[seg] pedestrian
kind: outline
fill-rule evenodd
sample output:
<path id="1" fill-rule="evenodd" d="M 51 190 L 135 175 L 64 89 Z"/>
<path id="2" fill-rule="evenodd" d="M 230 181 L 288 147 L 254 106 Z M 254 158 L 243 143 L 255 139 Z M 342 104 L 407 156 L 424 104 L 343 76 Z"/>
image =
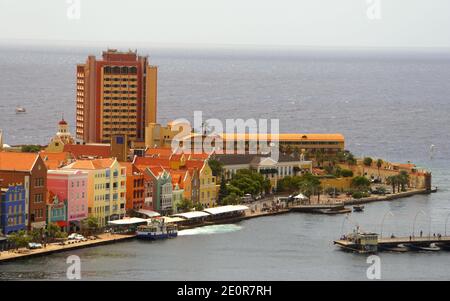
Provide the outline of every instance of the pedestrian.
<path id="1" fill-rule="evenodd" d="M 420 232 L 420 237 L 422 237 L 423 233 L 422 229 Z"/>

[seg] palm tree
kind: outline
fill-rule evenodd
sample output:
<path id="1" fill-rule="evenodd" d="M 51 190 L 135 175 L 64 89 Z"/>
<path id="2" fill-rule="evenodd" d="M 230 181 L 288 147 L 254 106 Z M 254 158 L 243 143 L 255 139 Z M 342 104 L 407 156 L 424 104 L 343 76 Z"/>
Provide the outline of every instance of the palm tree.
<path id="1" fill-rule="evenodd" d="M 399 181 L 400 186 L 401 184 L 401 189 L 402 191 L 406 191 L 406 186 L 409 182 L 409 174 L 405 171 L 401 171 L 399 175 L 397 176 Z"/>
<path id="2" fill-rule="evenodd" d="M 389 176 L 386 180 L 388 185 L 392 185 L 392 192 L 395 193 L 395 189 L 397 184 L 398 184 L 398 176 Z"/>
<path id="3" fill-rule="evenodd" d="M 363 160 L 363 176 L 365 175 L 364 166 L 370 167 L 371 166 L 373 161 L 372 158 L 368 157 L 365 157 Z"/>
<path id="4" fill-rule="evenodd" d="M 381 168 L 383 164 L 383 160 L 382 159 L 378 159 L 376 162 L 376 163 L 378 170 L 378 177 L 380 180 L 380 168 Z"/>

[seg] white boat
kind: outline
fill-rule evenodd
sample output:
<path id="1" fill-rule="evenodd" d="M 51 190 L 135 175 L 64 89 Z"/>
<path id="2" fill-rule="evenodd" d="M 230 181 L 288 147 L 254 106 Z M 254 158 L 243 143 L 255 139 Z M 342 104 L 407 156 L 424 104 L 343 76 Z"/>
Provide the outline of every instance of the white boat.
<path id="1" fill-rule="evenodd" d="M 146 239 L 150 240 L 165 239 L 170 238 L 177 237 L 178 231 L 177 226 L 172 223 L 165 223 L 163 219 L 151 219 L 146 225 L 140 226 L 137 229 L 136 234 L 138 239 Z"/>
<path id="2" fill-rule="evenodd" d="M 16 107 L 16 113 L 26 113 L 26 109 L 23 107 L 20 106 Z"/>

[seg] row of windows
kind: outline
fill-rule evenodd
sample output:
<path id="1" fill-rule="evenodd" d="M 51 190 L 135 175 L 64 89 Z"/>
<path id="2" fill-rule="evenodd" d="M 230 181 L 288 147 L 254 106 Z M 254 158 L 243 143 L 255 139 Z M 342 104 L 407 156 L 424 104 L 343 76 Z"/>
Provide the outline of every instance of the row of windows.
<path id="1" fill-rule="evenodd" d="M 13 206 L 9 206 L 8 209 L 8 213 L 9 215 L 23 213 L 22 210 L 22 205 L 17 205 Z"/>
<path id="2" fill-rule="evenodd" d="M 43 187 L 44 185 L 44 178 L 39 178 L 35 179 L 35 187 Z"/>
<path id="3" fill-rule="evenodd" d="M 136 91 L 122 90 L 104 90 L 104 94 L 137 94 L 137 92 Z"/>
<path id="4" fill-rule="evenodd" d="M 135 88 L 138 86 L 134 84 L 129 85 L 125 84 L 106 84 L 103 86 L 107 88 L 111 87 L 118 88 L 122 87 L 120 88 L 125 88 L 129 87 L 131 88 Z"/>
<path id="5" fill-rule="evenodd" d="M 127 119 L 131 118 L 135 119 L 137 117 L 134 115 L 135 116 L 131 115 L 104 115 L 103 118 L 106 119 Z"/>
<path id="6" fill-rule="evenodd" d="M 85 181 L 83 180 L 81 181 L 76 181 L 76 187 L 80 187 L 80 183 L 81 183 L 81 187 L 84 187 L 85 185 Z M 71 187 L 74 188 L 75 186 L 75 181 L 72 181 L 71 183 Z"/>
<path id="7" fill-rule="evenodd" d="M 19 215 L 15 217 L 8 217 L 7 224 L 8 227 L 10 227 L 23 224 L 23 216 L 21 215 Z"/>
<path id="8" fill-rule="evenodd" d="M 134 134 L 133 134 L 128 134 L 129 139 L 130 138 L 134 138 L 138 136 Z M 111 136 L 111 134 L 104 134 L 103 137 L 106 138 L 110 138 Z"/>
<path id="9" fill-rule="evenodd" d="M 123 79 L 118 77 L 114 77 L 108 78 L 110 77 L 106 77 L 105 76 L 104 81 L 130 81 L 135 82 L 138 80 L 135 78 L 129 78 Z"/>
<path id="10" fill-rule="evenodd" d="M 125 104 L 119 103 L 112 103 L 106 102 L 102 105 L 107 106 L 122 106 Z M 137 106 L 137 104 L 135 103 L 129 103 L 125 105 L 127 105 L 133 107 Z M 131 97 L 129 100 L 136 100 L 136 98 L 132 99 Z M 112 99 L 114 100 L 118 100 L 118 98 L 116 99 Z M 128 99 L 124 99 L 122 100 L 126 100 Z M 107 99 L 106 97 L 105 99 Z"/>
<path id="11" fill-rule="evenodd" d="M 132 109 L 120 109 L 122 110 L 118 109 L 104 109 L 103 111 L 106 113 L 112 112 L 117 113 L 136 113 L 137 111 L 138 110 Z"/>
<path id="12" fill-rule="evenodd" d="M 105 66 L 103 69 L 105 74 L 137 74 L 137 67 L 116 66 Z"/>

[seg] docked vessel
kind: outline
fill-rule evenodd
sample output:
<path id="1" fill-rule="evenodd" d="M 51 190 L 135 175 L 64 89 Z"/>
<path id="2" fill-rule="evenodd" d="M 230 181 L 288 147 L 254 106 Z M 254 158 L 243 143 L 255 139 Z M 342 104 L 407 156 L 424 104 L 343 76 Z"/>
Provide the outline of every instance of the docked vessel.
<path id="1" fill-rule="evenodd" d="M 362 253 L 376 253 L 378 250 L 378 234 L 374 233 L 366 232 L 361 231 L 359 227 L 356 227 L 353 232 L 353 233 L 343 236 L 338 240 L 333 243 L 339 245 L 342 249 L 355 252 Z"/>
<path id="2" fill-rule="evenodd" d="M 362 205 L 357 205 L 353 206 L 353 211 L 356 212 L 363 212 L 364 210 L 364 206 Z"/>
<path id="3" fill-rule="evenodd" d="M 154 240 L 172 238 L 177 237 L 178 233 L 178 230 L 176 225 L 172 223 L 165 223 L 163 219 L 152 219 L 146 224 L 148 225 L 143 225 L 138 227 L 136 233 L 138 239 L 143 239 Z"/>
<path id="4" fill-rule="evenodd" d="M 432 244 L 424 246 L 421 245 L 409 244 L 404 245 L 410 249 L 410 250 L 415 251 L 428 251 L 432 252 L 439 251 L 442 249 L 435 244 L 433 242 Z"/>

